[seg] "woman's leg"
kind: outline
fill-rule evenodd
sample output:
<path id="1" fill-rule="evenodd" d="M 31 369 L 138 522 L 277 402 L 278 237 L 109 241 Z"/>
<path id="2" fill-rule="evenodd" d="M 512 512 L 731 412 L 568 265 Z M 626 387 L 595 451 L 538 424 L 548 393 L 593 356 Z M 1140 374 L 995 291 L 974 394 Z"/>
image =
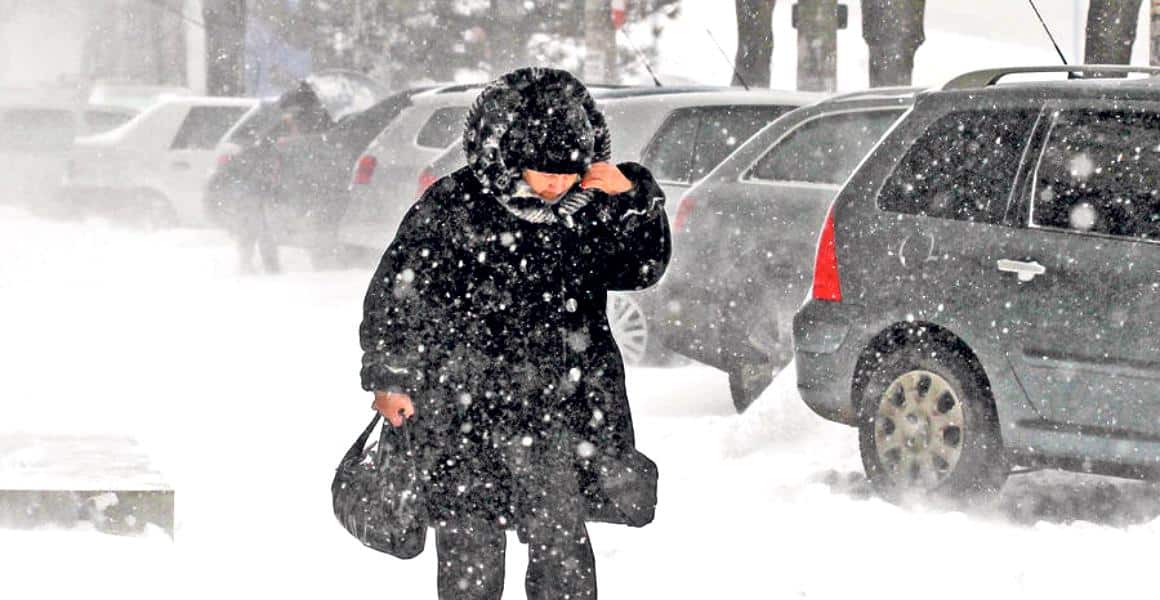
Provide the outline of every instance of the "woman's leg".
<path id="1" fill-rule="evenodd" d="M 506 532 L 496 524 L 481 520 L 466 519 L 456 523 L 444 523 L 436 526 L 436 545 L 438 565 L 437 585 L 439 600 L 499 600 L 503 593 L 505 560 Z"/>
<path id="2" fill-rule="evenodd" d="M 264 205 L 259 212 L 260 218 L 259 232 L 256 240 L 260 257 L 266 272 L 272 274 L 280 274 L 282 270 L 279 254 L 278 242 L 272 221 L 272 217 Z"/>
<path id="3" fill-rule="evenodd" d="M 238 231 L 235 236 L 238 257 L 239 271 L 243 274 L 254 274 L 255 270 L 253 261 L 256 242 L 256 237 L 245 231 Z"/>
<path id="4" fill-rule="evenodd" d="M 529 563 L 525 581 L 527 600 L 554 600 L 562 598 L 591 600 L 596 598 L 596 578 L 594 557 L 584 519 L 584 506 L 571 449 L 566 437 L 548 435 L 529 448 L 517 443 L 508 446 L 508 466 L 522 491 L 522 522 L 529 550 Z"/>
<path id="5" fill-rule="evenodd" d="M 563 521 L 533 519 L 528 524 L 529 563 L 525 581 L 527 600 L 552 600 L 561 598 L 594 600 L 597 596 L 596 576 L 594 556 L 584 521 L 576 518 Z"/>

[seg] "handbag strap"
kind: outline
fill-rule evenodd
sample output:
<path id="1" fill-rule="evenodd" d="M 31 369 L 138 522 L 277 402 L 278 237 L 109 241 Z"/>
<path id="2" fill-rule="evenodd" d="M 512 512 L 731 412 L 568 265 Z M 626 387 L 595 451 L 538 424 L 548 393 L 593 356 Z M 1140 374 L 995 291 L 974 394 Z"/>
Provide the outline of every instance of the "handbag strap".
<path id="1" fill-rule="evenodd" d="M 344 457 L 344 461 L 357 460 L 363 453 L 366 443 L 375 427 L 381 418 L 381 414 L 376 411 L 374 416 L 370 423 L 356 440 L 348 451 Z"/>
<path id="2" fill-rule="evenodd" d="M 402 443 L 397 446 L 396 451 L 401 451 L 407 458 L 406 462 L 413 481 L 419 481 L 419 473 L 416 463 L 416 458 L 413 451 L 412 428 L 406 420 L 402 425 L 393 429 L 385 421 L 380 432 L 380 440 L 376 449 L 375 464 L 383 468 L 387 462 L 382 456 L 391 445 L 387 443 L 387 435 L 401 435 Z"/>

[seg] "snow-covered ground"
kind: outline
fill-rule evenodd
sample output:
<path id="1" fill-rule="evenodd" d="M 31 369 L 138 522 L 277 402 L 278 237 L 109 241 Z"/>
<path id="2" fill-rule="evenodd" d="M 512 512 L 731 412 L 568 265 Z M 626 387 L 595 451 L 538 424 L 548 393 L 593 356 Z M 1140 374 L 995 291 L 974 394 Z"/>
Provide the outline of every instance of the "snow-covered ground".
<path id="1" fill-rule="evenodd" d="M 136 538 L 107 536 L 90 530 L 0 531 L 4 596 L 37 598 L 356 597 L 434 598 L 434 548 L 408 563 L 364 549 L 334 522 L 328 487 L 335 463 L 370 414 L 370 397 L 359 389 L 356 330 L 367 271 L 311 273 L 304 257 L 291 255 L 286 276 L 239 277 L 228 241 L 216 232 L 180 230 L 146 234 L 99 222 L 52 224 L 0 205 L 0 433 L 127 433 L 143 443 L 178 494 L 176 541 L 155 530 Z M 1149 484 L 1053 473 L 1015 478 L 995 509 L 970 515 L 929 510 L 903 510 L 871 497 L 861 477 L 854 431 L 815 418 L 798 400 L 789 368 L 745 416 L 733 415 L 724 376 L 705 367 L 636 370 L 628 374 L 640 445 L 661 467 L 660 503 L 654 524 L 641 530 L 593 525 L 602 598 L 1029 598 L 1154 597 L 1154 549 L 1160 541 L 1160 494 Z M 509 553 L 508 598 L 521 598 L 525 555 L 513 539 Z"/>

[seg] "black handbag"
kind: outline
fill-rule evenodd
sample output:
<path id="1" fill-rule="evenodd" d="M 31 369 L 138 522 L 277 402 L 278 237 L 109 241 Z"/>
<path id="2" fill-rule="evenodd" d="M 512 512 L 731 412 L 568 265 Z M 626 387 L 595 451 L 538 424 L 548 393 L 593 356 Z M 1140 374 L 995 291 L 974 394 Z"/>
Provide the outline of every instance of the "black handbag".
<path id="1" fill-rule="evenodd" d="M 366 442 L 382 418 L 377 412 L 374 418 L 343 457 L 337 469 L 331 488 L 335 516 L 347 531 L 367 547 L 404 559 L 414 558 L 424 550 L 427 532 L 427 520 L 409 428 L 394 428 L 384 421 L 381 427 L 379 441 L 367 449 Z"/>
<path id="2" fill-rule="evenodd" d="M 658 469 L 654 461 L 634 449 L 616 453 L 598 453 L 585 462 L 588 479 L 585 492 L 587 503 L 587 520 L 642 528 L 653 521 L 657 502 Z"/>

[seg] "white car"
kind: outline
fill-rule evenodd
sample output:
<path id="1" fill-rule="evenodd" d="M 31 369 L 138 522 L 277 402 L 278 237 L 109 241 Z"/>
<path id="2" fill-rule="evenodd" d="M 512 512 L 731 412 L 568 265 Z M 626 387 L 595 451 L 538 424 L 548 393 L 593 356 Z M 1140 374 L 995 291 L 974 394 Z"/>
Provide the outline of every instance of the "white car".
<path id="1" fill-rule="evenodd" d="M 62 187 L 62 195 L 79 208 L 107 214 L 123 212 L 133 218 L 147 216 L 152 222 L 171 222 L 195 226 L 205 225 L 202 198 L 204 186 L 217 158 L 216 147 L 228 130 L 258 104 L 257 99 L 182 96 L 164 98 L 122 126 L 102 134 L 78 138 L 73 149 Z"/>
<path id="2" fill-rule="evenodd" d="M 131 119 L 136 113 L 132 110 L 116 107 L 77 104 L 71 100 L 31 95 L 13 94 L 0 90 L 0 175 L 0 204 L 13 204 L 22 203 L 39 212 L 52 208 L 50 200 L 54 198 L 76 136 L 108 130 Z"/>
<path id="3" fill-rule="evenodd" d="M 160 98 L 168 96 L 193 96 L 194 92 L 189 88 L 178 86 L 148 84 L 130 80 L 103 79 L 98 80 L 92 85 L 88 98 L 88 104 L 123 107 L 139 111 L 146 109 L 156 103 Z"/>

